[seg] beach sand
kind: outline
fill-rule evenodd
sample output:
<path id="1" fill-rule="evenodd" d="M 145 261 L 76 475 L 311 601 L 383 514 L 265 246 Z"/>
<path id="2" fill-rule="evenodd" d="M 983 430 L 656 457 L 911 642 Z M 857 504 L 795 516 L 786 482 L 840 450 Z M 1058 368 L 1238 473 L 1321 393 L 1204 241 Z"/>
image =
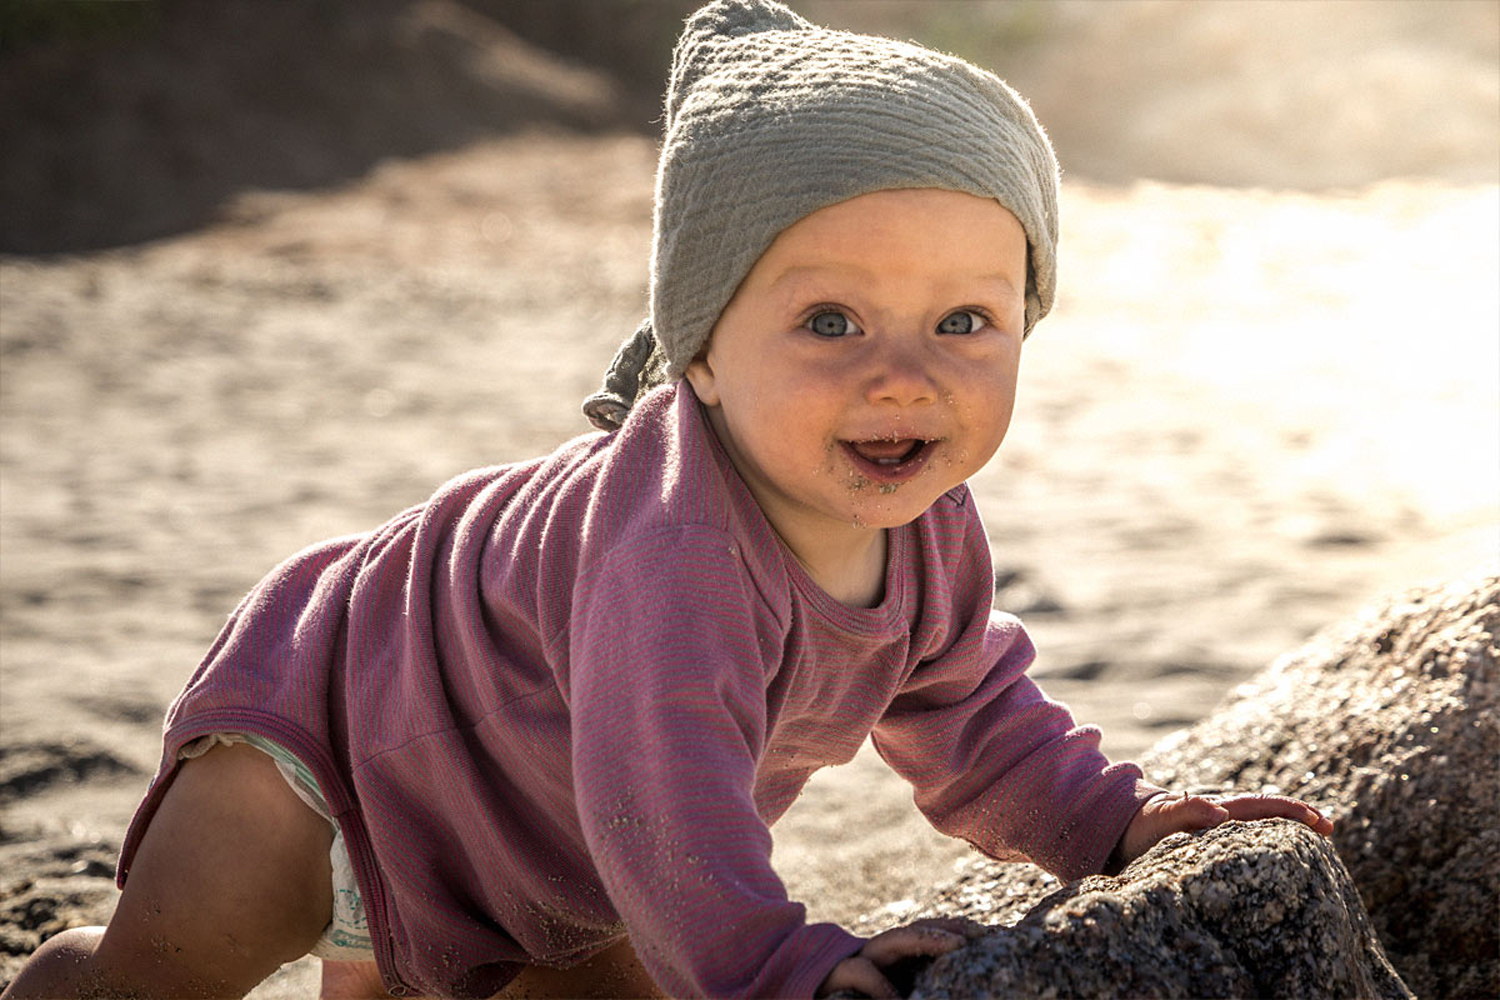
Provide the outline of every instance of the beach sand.
<path id="1" fill-rule="evenodd" d="M 533 457 L 588 429 L 577 407 L 643 309 L 655 143 L 647 137 L 536 127 L 447 151 L 385 161 L 354 180 L 307 191 L 242 191 L 209 224 L 150 242 L 75 254 L 0 258 L 0 898 L 0 982 L 12 976 L 32 931 L 104 920 L 114 899 L 109 866 L 159 753 L 160 717 L 243 592 L 283 556 L 320 539 L 371 528 L 467 468 Z M 1103 726 L 1106 752 L 1125 759 L 1206 713 L 1226 692 L 1314 630 L 1390 590 L 1454 575 L 1500 555 L 1500 252 L 1500 186 L 1443 179 L 1391 180 L 1326 192 L 1068 179 L 1063 190 L 1059 304 L 1026 345 L 1017 418 L 999 455 L 973 482 L 1002 584 L 996 602 L 1026 620 L 1040 651 L 1032 674 L 1083 721 Z M 819 774 L 776 830 L 776 864 L 812 919 L 846 921 L 943 877 L 968 848 L 928 829 L 902 785 L 868 748 L 850 765 Z M 262 997 L 307 995 L 316 968 L 304 959 L 256 992 Z"/>

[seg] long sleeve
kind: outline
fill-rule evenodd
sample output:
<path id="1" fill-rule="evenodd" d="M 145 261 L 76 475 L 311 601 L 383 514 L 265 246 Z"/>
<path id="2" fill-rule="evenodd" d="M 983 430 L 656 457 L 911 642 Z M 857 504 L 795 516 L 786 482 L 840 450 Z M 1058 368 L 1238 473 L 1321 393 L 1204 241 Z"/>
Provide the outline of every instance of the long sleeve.
<path id="1" fill-rule="evenodd" d="M 1048 699 L 1025 674 L 1035 651 L 1018 620 L 992 611 L 944 655 L 917 668 L 874 731 L 875 745 L 887 762 L 915 786 L 918 806 L 938 830 L 963 838 L 988 855 L 1003 860 L 1024 857 L 1068 880 L 1099 872 L 1136 810 L 1159 789 L 1144 782 L 1135 764 L 1111 764 L 1099 751 L 1099 729 L 1077 726 L 1065 706 Z"/>
<path id="2" fill-rule="evenodd" d="M 810 996 L 835 963 L 858 950 L 863 942 L 832 924 L 806 925 L 804 907 L 791 901 L 770 865 L 771 837 L 753 799 L 757 760 L 766 743 L 766 670 L 774 668 L 773 636 L 732 537 L 708 528 L 682 527 L 658 531 L 621 547 L 583 577 L 575 591 L 569 677 L 575 793 L 584 834 L 603 883 L 645 965 L 661 987 L 676 996 Z"/>

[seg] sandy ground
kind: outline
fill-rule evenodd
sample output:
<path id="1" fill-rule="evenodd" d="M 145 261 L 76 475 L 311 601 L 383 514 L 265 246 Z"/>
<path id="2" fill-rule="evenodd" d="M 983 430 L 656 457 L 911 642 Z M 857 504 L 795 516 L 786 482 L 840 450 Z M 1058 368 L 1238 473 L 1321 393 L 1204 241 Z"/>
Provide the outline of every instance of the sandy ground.
<path id="1" fill-rule="evenodd" d="M 211 224 L 153 242 L 62 257 L 0 256 L 0 982 L 7 980 L 38 932 L 108 916 L 113 855 L 157 757 L 160 716 L 244 590 L 287 553 L 328 536 L 369 528 L 468 468 L 534 456 L 587 429 L 577 406 L 643 308 L 654 145 L 648 138 L 535 129 L 445 152 L 385 162 L 342 187 L 238 194 Z M 1125 758 L 1205 714 L 1226 691 L 1317 628 L 1382 593 L 1500 559 L 1500 186 L 1445 180 L 1383 182 L 1324 194 L 1150 183 L 1064 185 L 1060 303 L 1026 347 L 1018 416 L 1001 454 L 974 482 L 1003 584 L 996 603 L 1023 615 L 1042 650 L 1034 674 L 1081 719 L 1103 725 L 1107 752 Z M 870 753 L 818 777 L 777 830 L 777 865 L 813 918 L 845 921 L 943 876 L 967 849 L 927 830 L 901 783 Z M 290 967 L 258 995 L 305 996 L 316 969 L 310 959 Z"/>

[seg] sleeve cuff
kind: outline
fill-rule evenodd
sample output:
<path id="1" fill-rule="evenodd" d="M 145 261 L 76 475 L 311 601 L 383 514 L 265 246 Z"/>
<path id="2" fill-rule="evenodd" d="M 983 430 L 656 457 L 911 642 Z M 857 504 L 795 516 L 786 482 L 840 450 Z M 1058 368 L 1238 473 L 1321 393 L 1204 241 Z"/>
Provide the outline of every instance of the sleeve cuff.
<path id="1" fill-rule="evenodd" d="M 855 936 L 837 925 L 829 923 L 805 925 L 799 932 L 796 947 L 788 951 L 796 956 L 794 966 L 787 971 L 783 983 L 788 997 L 813 998 L 818 988 L 838 963 L 860 951 L 865 945 L 865 939 Z"/>
<path id="2" fill-rule="evenodd" d="M 1082 843 L 1067 872 L 1057 873 L 1070 881 L 1092 874 L 1117 874 L 1123 865 L 1117 865 L 1117 848 L 1128 826 L 1145 803 L 1159 795 L 1166 794 L 1166 790 L 1138 776 L 1132 782 L 1121 782 L 1117 790 L 1113 790 L 1090 810 L 1093 814 L 1093 834 Z M 1124 765 L 1134 770 L 1140 775 L 1134 765 Z"/>

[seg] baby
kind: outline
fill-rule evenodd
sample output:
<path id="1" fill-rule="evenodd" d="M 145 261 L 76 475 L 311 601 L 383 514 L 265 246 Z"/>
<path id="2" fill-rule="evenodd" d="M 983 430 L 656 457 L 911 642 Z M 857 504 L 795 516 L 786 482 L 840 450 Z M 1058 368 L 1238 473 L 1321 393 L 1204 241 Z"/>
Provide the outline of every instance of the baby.
<path id="1" fill-rule="evenodd" d="M 998 449 L 1010 423 L 1023 340 L 1054 302 L 1057 164 L 1027 105 L 990 73 L 915 45 L 819 29 L 771 0 L 716 0 L 689 19 L 673 62 L 657 186 L 650 320 L 625 344 L 586 411 L 601 428 L 539 460 L 466 474 L 375 531 L 309 548 L 275 569 L 240 605 L 167 717 L 162 765 L 126 837 L 118 873 L 124 891 L 109 926 L 61 933 L 41 948 L 5 995 L 238 996 L 299 955 L 323 955 L 325 996 L 434 995 L 811 997 L 845 990 L 894 997 L 886 966 L 958 947 L 958 928 L 931 920 L 863 940 L 832 924 L 810 924 L 770 867 L 770 830 L 817 768 L 848 761 L 867 737 L 915 789 L 917 805 L 937 828 L 996 858 L 1029 858 L 1067 880 L 1122 867 L 1167 834 L 1239 819 L 1293 817 L 1327 834 L 1332 825 L 1310 806 L 1285 798 L 1171 796 L 1098 753 L 1098 730 L 1080 727 L 1025 676 L 1034 651 L 1018 620 L 993 610 L 988 539 L 965 483 Z"/>

